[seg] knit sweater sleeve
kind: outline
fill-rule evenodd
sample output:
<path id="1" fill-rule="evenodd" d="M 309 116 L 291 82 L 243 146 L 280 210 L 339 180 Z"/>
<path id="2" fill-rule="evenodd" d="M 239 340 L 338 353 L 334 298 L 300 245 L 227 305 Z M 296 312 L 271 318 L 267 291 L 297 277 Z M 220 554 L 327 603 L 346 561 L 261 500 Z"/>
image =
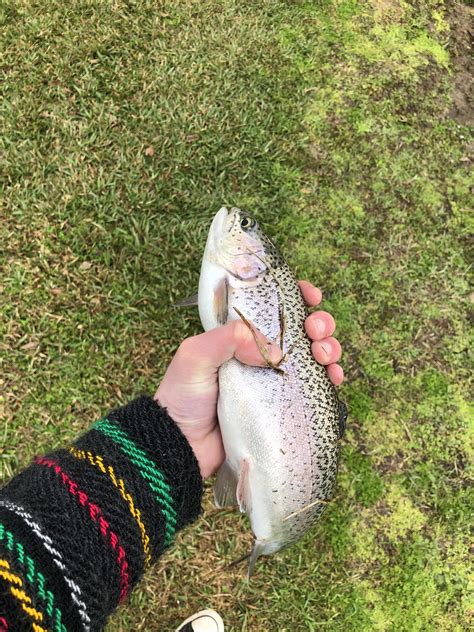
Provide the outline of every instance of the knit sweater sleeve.
<path id="1" fill-rule="evenodd" d="M 198 516 L 201 504 L 202 484 L 198 463 L 190 446 L 177 426 L 162 408 L 151 397 L 143 396 L 125 406 L 112 411 L 69 447 L 35 458 L 34 463 L 16 476 L 0 492 L 0 631 L 25 630 L 64 632 L 71 630 L 102 630 L 113 609 L 126 599 L 147 568 L 169 547 L 176 532 Z"/>

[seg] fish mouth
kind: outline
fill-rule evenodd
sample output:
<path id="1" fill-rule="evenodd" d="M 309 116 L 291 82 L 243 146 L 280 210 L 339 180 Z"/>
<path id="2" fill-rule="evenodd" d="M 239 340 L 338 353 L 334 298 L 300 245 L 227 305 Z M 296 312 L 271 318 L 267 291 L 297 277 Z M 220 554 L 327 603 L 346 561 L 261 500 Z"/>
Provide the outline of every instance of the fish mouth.
<path id="1" fill-rule="evenodd" d="M 238 218 L 240 210 L 237 208 L 231 208 L 230 211 L 225 207 L 221 207 L 214 217 L 210 228 L 209 235 L 211 238 L 214 248 L 218 248 L 221 242 L 232 230 L 236 221 Z"/>
<path id="2" fill-rule="evenodd" d="M 227 207 L 222 207 L 215 215 L 211 225 L 210 232 L 213 236 L 216 242 L 223 237 L 228 230 L 227 226 L 228 222 L 229 213 Z"/>

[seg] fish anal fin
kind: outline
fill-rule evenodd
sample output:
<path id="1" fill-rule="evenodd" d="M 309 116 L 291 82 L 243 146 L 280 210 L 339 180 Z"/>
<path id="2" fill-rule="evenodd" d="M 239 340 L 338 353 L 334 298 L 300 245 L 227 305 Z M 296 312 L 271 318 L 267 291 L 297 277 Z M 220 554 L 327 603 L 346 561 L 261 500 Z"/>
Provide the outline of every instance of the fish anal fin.
<path id="1" fill-rule="evenodd" d="M 248 459 L 245 458 L 241 460 L 241 468 L 236 491 L 236 497 L 241 512 L 250 514 L 252 506 L 251 502 L 250 483 L 250 479 L 249 475 L 250 471 L 250 463 Z"/>
<path id="2" fill-rule="evenodd" d="M 226 324 L 228 317 L 228 282 L 227 277 L 223 277 L 216 286 L 214 290 L 214 311 L 216 318 L 217 322 L 221 325 Z"/>
<path id="3" fill-rule="evenodd" d="M 221 508 L 237 504 L 236 490 L 237 488 L 237 477 L 227 461 L 225 461 L 218 471 L 215 483 L 214 484 L 214 496 L 216 507 Z"/>
<path id="4" fill-rule="evenodd" d="M 198 293 L 195 294 L 175 302 L 175 306 L 178 307 L 182 307 L 197 306 L 198 304 Z"/>
<path id="5" fill-rule="evenodd" d="M 250 558 L 247 575 L 249 580 L 254 571 L 256 560 L 263 554 L 264 548 L 264 543 L 257 540 L 254 543 L 250 556 Z"/>

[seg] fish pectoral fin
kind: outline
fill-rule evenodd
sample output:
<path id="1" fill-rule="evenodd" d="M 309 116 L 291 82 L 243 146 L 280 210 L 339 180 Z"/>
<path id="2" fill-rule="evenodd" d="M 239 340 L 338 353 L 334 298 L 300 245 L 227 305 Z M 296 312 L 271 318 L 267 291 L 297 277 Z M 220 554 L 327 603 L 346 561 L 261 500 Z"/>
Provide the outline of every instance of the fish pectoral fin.
<path id="1" fill-rule="evenodd" d="M 242 459 L 241 464 L 241 469 L 236 491 L 236 497 L 241 512 L 250 514 L 252 506 L 251 502 L 250 483 L 249 473 L 250 471 L 250 464 L 248 459 Z"/>
<path id="2" fill-rule="evenodd" d="M 250 556 L 250 559 L 247 574 L 249 580 L 254 571 L 256 561 L 263 553 L 264 547 L 264 543 L 257 540 L 254 543 Z"/>
<path id="3" fill-rule="evenodd" d="M 180 300 L 174 303 L 175 307 L 180 307 L 197 306 L 198 304 L 198 293 L 197 293 L 190 296 Z"/>
<path id="4" fill-rule="evenodd" d="M 237 497 L 236 493 L 238 481 L 236 475 L 226 460 L 218 471 L 215 483 L 214 484 L 214 496 L 216 507 L 221 508 L 237 504 Z"/>
<path id="5" fill-rule="evenodd" d="M 214 311 L 217 322 L 221 325 L 226 324 L 228 317 L 228 281 L 226 276 L 219 281 L 214 291 Z"/>

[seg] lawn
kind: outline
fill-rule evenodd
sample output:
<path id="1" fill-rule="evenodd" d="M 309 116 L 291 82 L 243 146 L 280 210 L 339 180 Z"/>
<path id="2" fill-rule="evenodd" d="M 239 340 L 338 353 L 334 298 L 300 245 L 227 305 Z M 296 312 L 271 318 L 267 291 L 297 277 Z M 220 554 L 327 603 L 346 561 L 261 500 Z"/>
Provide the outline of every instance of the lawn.
<path id="1" fill-rule="evenodd" d="M 472 428 L 469 424 L 469 311 L 472 307 L 467 257 L 472 115 L 468 108 L 468 19 L 473 10 L 459 1 L 344 0 L 301 2 L 225 0 L 140 1 L 136 0 L 3 0 L 0 6 L 2 60 L 2 170 L 4 174 L 1 249 L 1 474 L 5 481 L 37 453 L 67 443 L 110 408 L 142 392 L 153 393 L 180 339 L 201 330 L 196 311 L 173 308 L 174 301 L 195 291 L 209 221 L 222 204 L 241 206 L 257 217 L 280 246 L 300 278 L 309 278 L 323 288 L 326 308 L 336 316 L 347 381 L 340 391 L 350 410 L 335 501 L 320 522 L 296 547 L 261 561 L 250 583 L 245 580 L 245 567 L 227 567 L 248 550 L 250 539 L 245 517 L 213 507 L 208 489 L 202 519 L 187 529 L 112 620 L 107 630 L 170 631 L 191 612 L 210 606 L 222 611 L 230 631 L 397 630 L 466 630 L 474 610 L 469 594 L 468 529 L 472 516 Z"/>

